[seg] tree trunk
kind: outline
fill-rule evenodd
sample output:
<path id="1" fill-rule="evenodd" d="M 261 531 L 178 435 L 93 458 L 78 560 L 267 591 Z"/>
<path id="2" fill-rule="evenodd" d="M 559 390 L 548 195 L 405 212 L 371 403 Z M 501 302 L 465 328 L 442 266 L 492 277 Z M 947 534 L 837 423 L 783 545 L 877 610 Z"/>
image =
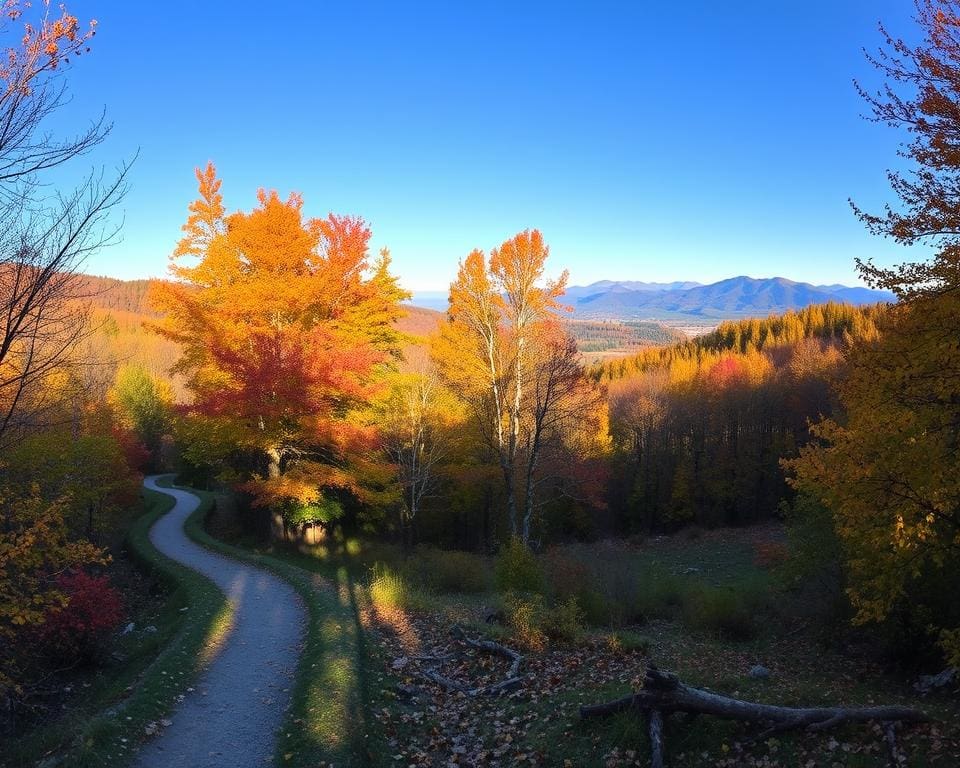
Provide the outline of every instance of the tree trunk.
<path id="1" fill-rule="evenodd" d="M 273 446 L 266 450 L 266 453 L 268 461 L 268 477 L 272 479 L 280 477 L 281 473 L 281 456 L 280 451 L 277 447 Z"/>
<path id="2" fill-rule="evenodd" d="M 513 466 L 507 463 L 506 459 L 501 458 L 501 468 L 504 479 L 505 491 L 507 498 L 508 515 L 510 526 L 511 536 L 516 537 L 519 535 L 518 529 L 517 510 L 515 487 L 513 472 Z"/>

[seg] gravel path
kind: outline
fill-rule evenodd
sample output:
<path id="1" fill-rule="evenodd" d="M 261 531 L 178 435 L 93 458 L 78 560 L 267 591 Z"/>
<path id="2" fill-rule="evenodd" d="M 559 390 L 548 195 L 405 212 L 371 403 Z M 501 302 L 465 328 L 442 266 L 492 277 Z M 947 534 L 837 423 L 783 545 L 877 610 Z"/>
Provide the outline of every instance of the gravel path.
<path id="1" fill-rule="evenodd" d="M 274 758 L 276 736 L 287 707 L 306 620 L 305 608 L 293 589 L 279 577 L 212 552 L 190 541 L 183 530 L 183 523 L 200 501 L 190 492 L 156 486 L 157 477 L 147 477 L 144 486 L 176 498 L 175 507 L 156 522 L 150 530 L 150 540 L 160 552 L 213 580 L 235 605 L 235 623 L 223 646 L 186 698 L 170 717 L 173 724 L 142 748 L 137 761 L 138 768 L 199 768 L 263 766 Z"/>

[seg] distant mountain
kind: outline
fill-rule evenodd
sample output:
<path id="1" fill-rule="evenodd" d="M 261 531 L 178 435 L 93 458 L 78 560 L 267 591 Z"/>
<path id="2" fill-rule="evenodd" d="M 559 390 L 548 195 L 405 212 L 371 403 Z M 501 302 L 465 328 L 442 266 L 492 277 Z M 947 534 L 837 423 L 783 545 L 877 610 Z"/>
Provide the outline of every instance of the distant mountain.
<path id="1" fill-rule="evenodd" d="M 649 288 L 647 283 L 634 284 L 623 281 L 603 281 L 587 286 L 573 286 L 566 292 L 566 302 L 573 306 L 575 317 L 587 319 L 648 319 L 709 322 L 721 319 L 768 315 L 830 301 L 850 303 L 855 305 L 895 300 L 893 293 L 865 288 L 838 285 L 822 286 L 796 282 L 783 278 L 757 279 L 741 276 L 706 285 L 678 283 L 658 284 L 671 287 Z M 630 285 L 641 285 L 645 287 L 635 288 Z"/>
<path id="2" fill-rule="evenodd" d="M 565 300 L 569 301 L 600 293 L 643 291 L 648 292 L 683 290 L 702 285 L 692 281 L 680 281 L 665 283 L 633 281 L 622 281 L 604 280 L 585 286 L 569 286 L 565 295 Z M 448 291 L 413 291 L 412 296 L 408 303 L 420 307 L 446 312 L 448 305 Z"/>
<path id="3" fill-rule="evenodd" d="M 702 285 L 692 281 L 678 281 L 665 283 L 633 281 L 622 281 L 602 280 L 586 286 L 572 286 L 568 287 L 565 295 L 567 299 L 579 298 L 600 293 L 618 292 L 617 293 L 637 291 L 651 292 L 685 290 Z"/>
<path id="4" fill-rule="evenodd" d="M 888 301 L 892 302 L 896 300 L 895 295 L 888 291 L 880 291 L 864 287 L 850 287 L 839 285 L 834 285 L 830 286 L 819 286 L 845 302 L 856 305 L 860 304 L 875 303 L 878 295 L 882 295 L 881 301 Z"/>

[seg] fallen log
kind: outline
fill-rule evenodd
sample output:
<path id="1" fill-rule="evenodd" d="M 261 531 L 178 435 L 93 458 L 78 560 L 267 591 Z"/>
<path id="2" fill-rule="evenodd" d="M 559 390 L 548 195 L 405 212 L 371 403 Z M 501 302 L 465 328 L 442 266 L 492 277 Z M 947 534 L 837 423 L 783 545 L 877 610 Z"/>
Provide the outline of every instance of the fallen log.
<path id="1" fill-rule="evenodd" d="M 923 711 L 904 706 L 836 707 L 790 707 L 755 703 L 734 698 L 684 684 L 673 674 L 648 665 L 641 690 L 619 699 L 594 705 L 580 706 L 580 715 L 583 719 L 627 711 L 636 711 L 648 716 L 654 766 L 662 766 L 662 715 L 681 712 L 691 715 L 710 715 L 721 718 L 764 724 L 767 728 L 754 740 L 763 740 L 771 734 L 789 730 L 802 729 L 821 731 L 849 723 L 877 722 L 886 724 L 896 722 L 922 722 L 930 720 Z M 659 721 L 655 731 L 655 719 Z"/>

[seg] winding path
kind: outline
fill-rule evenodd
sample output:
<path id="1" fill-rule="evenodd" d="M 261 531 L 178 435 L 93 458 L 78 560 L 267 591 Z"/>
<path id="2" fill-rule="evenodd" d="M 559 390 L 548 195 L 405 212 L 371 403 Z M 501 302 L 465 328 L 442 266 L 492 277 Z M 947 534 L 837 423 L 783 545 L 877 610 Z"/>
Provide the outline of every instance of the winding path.
<path id="1" fill-rule="evenodd" d="M 277 576 L 212 552 L 189 540 L 183 529 L 184 521 L 200 502 L 195 495 L 179 489 L 158 487 L 156 476 L 145 478 L 145 487 L 173 497 L 177 502 L 171 511 L 161 517 L 150 530 L 150 540 L 160 552 L 211 579 L 222 589 L 235 608 L 234 624 L 219 652 L 171 717 L 172 725 L 142 748 L 136 764 L 140 768 L 240 768 L 267 765 L 274 757 L 276 736 L 287 707 L 306 621 L 306 610 L 293 588 Z"/>

